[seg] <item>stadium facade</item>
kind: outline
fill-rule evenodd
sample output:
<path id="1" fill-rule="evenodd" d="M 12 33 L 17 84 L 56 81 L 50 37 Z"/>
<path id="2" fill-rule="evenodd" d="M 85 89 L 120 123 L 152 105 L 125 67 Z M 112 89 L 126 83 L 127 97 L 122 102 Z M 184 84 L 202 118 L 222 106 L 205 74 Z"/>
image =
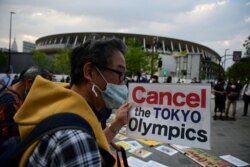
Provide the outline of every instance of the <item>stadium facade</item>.
<path id="1" fill-rule="evenodd" d="M 132 38 L 139 40 L 142 44 L 142 49 L 147 52 L 158 52 L 162 60 L 162 67 L 159 71 L 158 75 L 163 76 L 170 76 L 178 78 L 191 79 L 195 77 L 208 80 L 212 80 L 218 78 L 218 70 L 221 59 L 220 55 L 215 51 L 208 47 L 194 42 L 178 39 L 166 37 L 150 35 L 119 33 L 92 32 L 83 32 L 81 33 L 72 33 L 56 34 L 42 37 L 36 40 L 36 50 L 43 51 L 47 53 L 52 54 L 56 53 L 59 49 L 66 48 L 74 48 L 82 44 L 86 41 L 90 39 L 101 39 L 110 38 L 114 37 L 119 38 L 126 42 L 127 39 Z"/>

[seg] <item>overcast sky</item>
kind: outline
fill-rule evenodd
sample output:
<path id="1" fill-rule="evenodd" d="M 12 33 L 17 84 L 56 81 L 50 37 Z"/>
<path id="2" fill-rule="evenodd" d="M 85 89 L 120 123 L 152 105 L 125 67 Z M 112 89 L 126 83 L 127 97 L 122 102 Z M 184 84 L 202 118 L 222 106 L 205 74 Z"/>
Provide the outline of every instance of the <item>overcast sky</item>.
<path id="1" fill-rule="evenodd" d="M 242 45 L 250 34 L 250 0 L 156 0 L 0 0 L 0 48 L 9 48 L 10 11 L 14 11 L 16 14 L 12 15 L 12 37 L 17 39 L 18 51 L 22 51 L 22 42 L 25 41 L 35 42 L 40 37 L 54 34 L 76 32 L 117 32 L 143 34 L 167 37 L 176 38 L 202 44 L 209 47 L 214 50 L 222 56 L 225 54 L 225 49 L 229 49 L 226 54 L 231 54 L 235 51 L 245 51 Z M 226 64 L 231 65 L 231 60 L 228 60 Z"/>

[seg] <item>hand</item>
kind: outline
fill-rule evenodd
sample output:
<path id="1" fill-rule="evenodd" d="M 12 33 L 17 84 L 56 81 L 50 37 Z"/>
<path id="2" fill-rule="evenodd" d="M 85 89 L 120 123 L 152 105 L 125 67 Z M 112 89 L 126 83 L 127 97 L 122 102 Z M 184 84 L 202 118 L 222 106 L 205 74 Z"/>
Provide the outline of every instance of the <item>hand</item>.
<path id="1" fill-rule="evenodd" d="M 119 127 L 116 128 L 121 128 L 123 126 L 127 124 L 128 120 L 128 113 L 132 107 L 133 106 L 129 103 L 126 103 L 122 105 L 117 109 L 116 113 L 116 117 L 113 123 L 111 124 L 114 124 Z"/>

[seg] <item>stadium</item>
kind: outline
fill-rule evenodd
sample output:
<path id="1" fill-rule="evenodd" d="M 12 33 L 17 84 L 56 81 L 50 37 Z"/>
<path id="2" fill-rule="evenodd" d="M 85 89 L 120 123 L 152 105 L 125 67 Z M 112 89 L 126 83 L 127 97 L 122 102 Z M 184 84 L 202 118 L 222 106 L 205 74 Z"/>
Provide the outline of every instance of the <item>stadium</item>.
<path id="1" fill-rule="evenodd" d="M 67 48 L 71 48 L 71 49 L 83 44 L 86 41 L 90 39 L 102 39 L 115 37 L 121 39 L 125 42 L 130 38 L 139 40 L 142 44 L 142 49 L 146 52 L 158 52 L 162 60 L 162 68 L 159 69 L 158 75 L 161 77 L 171 76 L 175 78 L 190 80 L 193 78 L 209 81 L 207 80 L 213 80 L 217 78 L 219 74 L 221 57 L 217 52 L 206 46 L 194 42 L 178 39 L 166 37 L 159 36 L 138 34 L 118 33 L 92 32 L 82 32 L 80 33 L 71 33 L 57 34 L 45 36 L 40 38 L 36 40 L 36 50 L 45 52 L 49 54 L 54 54 L 60 49 Z"/>

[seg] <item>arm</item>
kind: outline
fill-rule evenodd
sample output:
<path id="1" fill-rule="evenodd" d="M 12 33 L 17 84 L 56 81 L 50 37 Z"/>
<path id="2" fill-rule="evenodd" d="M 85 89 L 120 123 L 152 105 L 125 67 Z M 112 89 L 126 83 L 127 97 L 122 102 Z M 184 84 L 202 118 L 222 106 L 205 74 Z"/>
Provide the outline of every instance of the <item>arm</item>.
<path id="1" fill-rule="evenodd" d="M 132 106 L 130 105 L 132 104 L 127 103 L 125 104 L 123 104 L 117 111 L 115 120 L 111 123 L 110 127 L 106 127 L 104 131 L 106 137 L 108 142 L 112 142 L 112 140 L 123 126 L 127 124 L 128 120 L 128 113 Z"/>

